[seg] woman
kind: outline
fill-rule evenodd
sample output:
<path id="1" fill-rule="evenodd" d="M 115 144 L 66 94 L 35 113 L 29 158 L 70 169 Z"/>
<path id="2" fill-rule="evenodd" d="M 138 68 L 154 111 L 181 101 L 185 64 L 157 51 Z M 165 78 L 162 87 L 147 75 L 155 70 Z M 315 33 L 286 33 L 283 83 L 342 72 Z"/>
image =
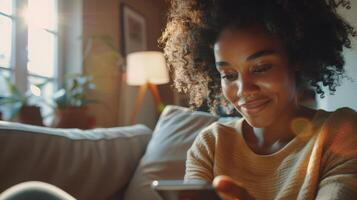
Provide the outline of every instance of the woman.
<path id="1" fill-rule="evenodd" d="M 357 112 L 344 107 L 332 113 L 300 106 L 299 95 L 305 88 L 314 88 L 316 93 L 323 97 L 324 93 L 321 86 L 327 86 L 332 94 L 344 75 L 343 47 L 351 48 L 350 37 L 356 35 L 355 30 L 336 13 L 336 7 L 341 6 L 350 8 L 350 1 L 301 0 L 297 1 L 281 0 L 173 0 L 170 8 L 169 21 L 161 39 L 167 60 L 174 75 L 174 83 L 176 88 L 189 94 L 192 106 L 198 107 L 206 100 L 212 111 L 218 106 L 232 107 L 242 115 L 242 119 L 226 123 L 216 123 L 205 129 L 197 138 L 187 155 L 185 180 L 195 179 L 211 181 L 223 198 L 244 199 L 355 199 L 357 194 Z"/>

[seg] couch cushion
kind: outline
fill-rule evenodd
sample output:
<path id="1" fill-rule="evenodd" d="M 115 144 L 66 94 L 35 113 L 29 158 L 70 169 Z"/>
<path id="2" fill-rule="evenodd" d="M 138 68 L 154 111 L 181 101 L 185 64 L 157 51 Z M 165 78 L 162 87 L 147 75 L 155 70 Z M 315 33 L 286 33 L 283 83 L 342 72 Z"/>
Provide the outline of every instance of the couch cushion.
<path id="1" fill-rule="evenodd" d="M 146 152 L 142 158 L 128 187 L 124 196 L 124 200 L 137 200 L 141 199 L 150 200 L 154 200 L 159 199 L 150 187 L 152 181 L 159 179 L 183 179 L 185 168 L 186 152 L 192 144 L 197 134 L 205 127 L 217 120 L 217 118 L 207 113 L 201 112 L 193 112 L 189 109 L 176 106 L 167 106 L 162 113 L 154 131 L 153 136 L 148 145 Z"/>
<path id="2" fill-rule="evenodd" d="M 79 199 L 107 199 L 127 185 L 142 155 L 151 136 L 152 131 L 144 125 L 138 125 L 125 127 L 111 128 L 103 128 L 90 130 L 68 129 L 60 129 L 40 127 L 0 121 L 0 192 L 15 184 L 26 181 L 41 181 L 53 184 L 59 187 Z"/>

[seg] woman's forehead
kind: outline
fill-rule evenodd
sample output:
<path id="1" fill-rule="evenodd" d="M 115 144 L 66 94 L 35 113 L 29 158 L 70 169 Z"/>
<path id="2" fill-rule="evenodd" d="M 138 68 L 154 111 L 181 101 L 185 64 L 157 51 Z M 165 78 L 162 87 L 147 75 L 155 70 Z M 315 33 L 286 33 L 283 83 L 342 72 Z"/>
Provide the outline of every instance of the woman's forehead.
<path id="1" fill-rule="evenodd" d="M 257 26 L 250 27 L 239 29 L 226 29 L 221 32 L 218 39 L 214 45 L 214 51 L 217 52 L 228 51 L 232 51 L 233 49 L 238 52 L 231 52 L 234 53 L 242 53 L 247 52 L 248 54 L 254 52 L 260 51 L 266 49 L 272 50 L 278 52 L 283 50 L 283 46 L 281 41 L 275 37 L 270 34 L 262 28 Z"/>

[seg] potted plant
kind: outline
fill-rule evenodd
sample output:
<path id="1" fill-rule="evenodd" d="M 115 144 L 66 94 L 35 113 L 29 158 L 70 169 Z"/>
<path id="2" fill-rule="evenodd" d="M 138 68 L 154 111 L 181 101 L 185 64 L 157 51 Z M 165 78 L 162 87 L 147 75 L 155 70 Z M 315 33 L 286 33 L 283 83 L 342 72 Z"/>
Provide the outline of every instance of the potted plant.
<path id="1" fill-rule="evenodd" d="M 56 107 L 55 112 L 55 118 L 53 124 L 54 127 L 63 128 L 75 128 L 86 129 L 93 128 L 95 124 L 95 119 L 88 114 L 88 104 L 96 102 L 97 101 L 88 97 L 88 92 L 95 89 L 95 85 L 92 81 L 92 78 L 93 77 L 79 74 L 72 75 L 66 76 L 65 82 L 62 88 L 55 92 L 53 99 Z"/>
<path id="2" fill-rule="evenodd" d="M 39 93 L 36 95 L 29 90 L 24 94 L 16 87 L 8 77 L 2 77 L 5 81 L 7 90 L 9 91 L 7 95 L 0 94 L 0 106 L 2 107 L 2 111 L 6 111 L 8 120 L 18 121 L 18 122 L 35 125 L 43 126 L 43 119 L 41 113 L 40 107 L 36 104 L 43 101 Z M 41 88 L 47 83 L 43 83 L 35 86 L 40 92 Z M 6 118 L 3 116 L 4 120 Z"/>

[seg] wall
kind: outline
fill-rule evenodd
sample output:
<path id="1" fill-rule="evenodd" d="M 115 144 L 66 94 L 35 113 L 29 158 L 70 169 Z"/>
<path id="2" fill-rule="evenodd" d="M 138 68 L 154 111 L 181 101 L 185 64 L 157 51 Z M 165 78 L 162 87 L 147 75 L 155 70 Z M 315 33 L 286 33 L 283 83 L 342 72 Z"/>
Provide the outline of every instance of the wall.
<path id="1" fill-rule="evenodd" d="M 96 117 L 97 125 L 103 127 L 107 127 L 116 125 L 118 113 L 119 91 L 118 80 L 120 76 L 119 68 L 116 64 L 115 58 L 111 53 L 110 49 L 105 46 L 103 42 L 98 41 L 93 43 L 88 55 L 84 61 L 83 72 L 93 76 L 96 87 L 96 91 L 91 93 L 91 97 L 96 99 L 99 103 L 93 104 L 90 107 L 91 114 Z M 113 38 L 113 42 L 116 46 L 119 41 L 118 31 L 119 27 L 118 23 L 119 19 L 119 4 L 117 0 L 83 0 L 83 36 L 100 35 L 105 35 Z M 84 46 L 89 45 L 89 43 L 84 40 Z"/>
<path id="2" fill-rule="evenodd" d="M 318 99 L 319 108 L 322 108 L 331 111 L 341 107 L 349 107 L 357 110 L 357 38 L 353 38 L 352 43 L 352 49 L 344 49 L 345 60 L 346 62 L 345 68 L 348 76 L 355 80 L 353 82 L 347 79 L 344 79 L 341 86 L 337 88 L 335 95 L 328 95 L 323 99 Z M 357 0 L 352 0 L 352 8 L 349 10 L 343 9 L 339 9 L 339 13 L 349 22 L 350 22 L 353 27 L 357 28 Z"/>
<path id="3" fill-rule="evenodd" d="M 90 95 L 97 99 L 101 102 L 90 106 L 91 113 L 97 117 L 97 126 L 106 127 L 128 124 L 131 113 L 134 108 L 134 103 L 138 87 L 131 86 L 127 86 L 116 57 L 115 53 L 102 42 L 97 41 L 92 44 L 91 50 L 84 62 L 84 73 L 93 75 L 98 89 Z M 87 36 L 92 35 L 104 35 L 109 36 L 113 39 L 113 43 L 119 50 L 121 34 L 120 29 L 121 25 L 120 16 L 120 7 L 121 3 L 125 3 L 135 10 L 142 14 L 147 19 L 147 44 L 148 50 L 159 50 L 157 46 L 157 40 L 161 34 L 161 30 L 163 29 L 165 8 L 164 0 L 83 0 L 83 35 Z M 157 119 L 155 112 L 151 95 L 147 93 L 144 103 L 137 119 L 137 123 L 143 123 L 153 128 Z M 162 86 L 160 92 L 165 102 L 172 102 L 172 95 L 167 86 Z"/>
<path id="4" fill-rule="evenodd" d="M 122 3 L 128 6 L 134 10 L 138 12 L 145 17 L 146 21 L 147 35 L 147 50 L 151 50 L 160 51 L 158 47 L 157 41 L 160 36 L 162 31 L 165 24 L 165 17 L 166 9 L 165 4 L 163 0 L 122 0 Z M 119 124 L 129 124 L 129 120 L 132 114 L 132 112 L 135 106 L 135 99 L 138 93 L 139 87 L 135 86 L 128 86 L 123 79 L 121 90 L 122 90 L 119 119 Z M 136 119 L 136 123 L 142 123 L 147 125 L 152 128 L 155 126 L 158 117 L 155 110 L 155 106 L 152 97 L 151 93 L 147 91 L 142 105 L 139 113 Z M 164 103 L 168 104 L 173 101 L 170 87 L 168 85 L 158 85 L 160 94 Z"/>

